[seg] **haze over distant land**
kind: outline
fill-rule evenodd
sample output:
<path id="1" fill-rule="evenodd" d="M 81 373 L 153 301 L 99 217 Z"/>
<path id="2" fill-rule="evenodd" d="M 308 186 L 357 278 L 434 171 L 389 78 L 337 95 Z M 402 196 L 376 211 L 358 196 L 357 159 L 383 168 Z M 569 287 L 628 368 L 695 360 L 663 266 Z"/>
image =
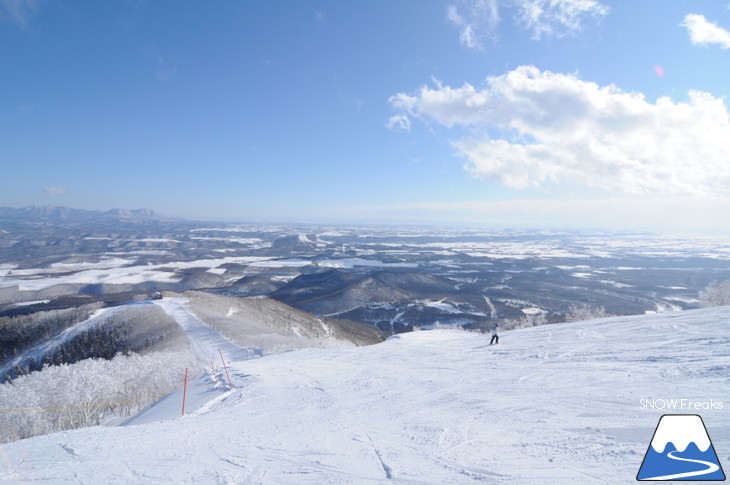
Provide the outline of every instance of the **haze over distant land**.
<path id="1" fill-rule="evenodd" d="M 730 243 L 726 237 L 715 235 L 674 236 L 625 232 L 540 230 L 450 225 L 354 225 L 338 224 L 213 223 L 161 217 L 148 209 L 99 211 L 34 206 L 18 209 L 0 207 L 0 317 L 65 308 L 97 301 L 108 305 L 147 296 L 151 291 L 203 290 L 227 296 L 266 296 L 313 314 L 376 325 L 386 335 L 440 324 L 484 328 L 496 320 L 514 325 L 530 325 L 571 319 L 577 304 L 581 314 L 632 314 L 697 308 L 706 286 L 730 279 Z"/>
<path id="2" fill-rule="evenodd" d="M 93 210 L 151 207 L 163 215 L 207 220 L 317 222 L 466 222 L 489 225 L 717 233 L 730 230 L 722 222 L 730 209 L 730 87 L 730 15 L 727 2 L 622 2 L 606 0 L 464 0 L 296 3 L 268 2 L 184 5 L 150 2 L 94 2 L 16 0 L 0 2 L 0 44 L 11 46 L 2 61 L 0 91 L 7 94 L 0 106 L 0 206 L 65 206 Z"/>

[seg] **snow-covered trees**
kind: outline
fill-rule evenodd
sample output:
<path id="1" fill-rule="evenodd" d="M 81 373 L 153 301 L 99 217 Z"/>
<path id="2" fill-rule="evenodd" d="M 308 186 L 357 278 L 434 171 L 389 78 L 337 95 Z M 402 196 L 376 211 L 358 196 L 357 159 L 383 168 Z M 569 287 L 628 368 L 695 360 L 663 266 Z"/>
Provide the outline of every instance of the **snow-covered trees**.
<path id="1" fill-rule="evenodd" d="M 527 314 L 523 317 L 519 319 L 518 323 L 516 328 L 527 328 L 531 327 L 544 325 L 548 323 L 546 313 L 542 312 L 533 313 Z"/>
<path id="2" fill-rule="evenodd" d="M 603 318 L 613 316 L 606 312 L 605 308 L 601 306 L 594 306 L 586 304 L 571 304 L 568 309 L 565 315 L 565 321 L 569 322 L 589 320 L 599 318 Z"/>
<path id="3" fill-rule="evenodd" d="M 181 386 L 185 368 L 195 369 L 202 368 L 190 352 L 153 352 L 143 356 L 138 354 L 120 355 L 111 360 L 87 359 L 76 363 L 45 367 L 41 372 L 35 372 L 0 385 L 0 443 L 67 429 L 100 424 L 111 418 L 125 418 L 158 399 L 163 395 Z"/>
<path id="4" fill-rule="evenodd" d="M 182 384 L 184 368 L 197 369 L 199 365 L 193 356 L 188 339 L 177 323 L 158 306 L 149 304 L 136 304 L 103 309 L 87 306 L 77 309 L 48 312 L 0 321 L 0 348 L 7 344 L 11 346 L 2 356 L 0 379 L 6 378 L 10 381 L 0 385 L 0 442 L 4 442 L 71 428 L 101 424 L 113 417 L 121 418 L 128 416 Z"/>
<path id="5" fill-rule="evenodd" d="M 0 370 L 0 382 L 41 369 L 46 365 L 57 365 L 76 362 L 90 358 L 112 359 L 118 353 L 147 352 L 169 348 L 175 348 L 187 345 L 187 339 L 175 321 L 158 306 L 149 304 L 140 304 L 106 309 L 92 318 L 89 313 L 80 312 L 69 314 L 62 313 L 64 324 L 54 324 L 60 317 L 48 324 L 48 317 L 45 312 L 39 316 L 30 315 L 19 321 L 12 320 L 0 327 L 0 345 L 3 338 L 8 342 L 18 341 L 16 328 L 23 328 L 18 322 L 24 322 L 35 329 L 34 334 L 44 335 L 45 339 L 25 339 L 23 344 L 17 344 L 12 351 L 7 351 L 7 359 L 0 360 L 0 364 L 5 364 Z M 58 334 L 49 334 L 48 330 L 42 327 L 46 323 Z M 35 348 L 28 346 L 28 341 L 37 344 Z M 10 359 L 19 356 L 12 363 Z"/>
<path id="6" fill-rule="evenodd" d="M 504 330 L 527 328 L 555 323 L 581 321 L 608 317 L 612 316 L 601 306 L 595 306 L 584 303 L 572 303 L 564 314 L 549 314 L 543 311 L 535 311 L 524 314 L 521 318 L 505 320 L 499 324 Z M 489 328 L 492 328 L 490 323 Z"/>
<path id="7" fill-rule="evenodd" d="M 700 292 L 700 300 L 707 306 L 721 306 L 730 305 L 730 280 L 722 282 L 713 282 Z"/>
<path id="8" fill-rule="evenodd" d="M 67 309 L 38 312 L 28 315 L 0 318 L 0 363 L 1 363 L 20 354 L 37 343 L 51 338 L 67 328 L 87 319 L 91 316 L 93 312 L 101 308 L 101 304 L 95 303 Z"/>

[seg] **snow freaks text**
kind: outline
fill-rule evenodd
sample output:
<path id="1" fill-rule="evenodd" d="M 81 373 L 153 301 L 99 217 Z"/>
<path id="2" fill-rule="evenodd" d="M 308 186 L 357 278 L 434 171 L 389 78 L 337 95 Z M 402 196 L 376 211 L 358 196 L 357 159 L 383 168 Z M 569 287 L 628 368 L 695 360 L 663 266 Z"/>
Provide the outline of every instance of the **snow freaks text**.
<path id="1" fill-rule="evenodd" d="M 679 411 L 722 410 L 725 404 L 721 401 L 710 400 L 708 401 L 700 401 L 683 398 L 671 399 L 657 398 L 641 398 L 640 405 L 642 410 L 675 410 Z"/>

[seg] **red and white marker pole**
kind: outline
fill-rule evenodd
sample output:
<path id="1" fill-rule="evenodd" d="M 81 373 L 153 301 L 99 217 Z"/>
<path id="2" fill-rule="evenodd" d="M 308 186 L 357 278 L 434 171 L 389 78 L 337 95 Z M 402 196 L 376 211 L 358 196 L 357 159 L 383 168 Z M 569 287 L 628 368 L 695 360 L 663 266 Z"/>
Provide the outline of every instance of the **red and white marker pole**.
<path id="1" fill-rule="evenodd" d="M 219 351 L 223 365 L 229 384 L 230 388 L 233 389 L 233 387 L 227 368 L 221 349 L 219 347 Z"/>
<path id="2" fill-rule="evenodd" d="M 182 409 L 182 414 L 180 415 L 184 416 L 185 414 L 185 410 L 186 392 L 187 388 L 188 372 L 188 368 L 185 369 L 184 388 L 183 394 Z"/>

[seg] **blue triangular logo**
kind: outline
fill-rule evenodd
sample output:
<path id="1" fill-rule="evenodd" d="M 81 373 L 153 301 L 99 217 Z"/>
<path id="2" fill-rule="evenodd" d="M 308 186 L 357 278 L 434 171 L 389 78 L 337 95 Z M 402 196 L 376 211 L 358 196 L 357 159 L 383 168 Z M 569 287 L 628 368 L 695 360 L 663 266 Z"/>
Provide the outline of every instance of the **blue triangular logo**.
<path id="1" fill-rule="evenodd" d="M 725 481 L 726 478 L 701 417 L 697 415 L 668 415 L 661 416 L 636 478 L 639 481 Z"/>

